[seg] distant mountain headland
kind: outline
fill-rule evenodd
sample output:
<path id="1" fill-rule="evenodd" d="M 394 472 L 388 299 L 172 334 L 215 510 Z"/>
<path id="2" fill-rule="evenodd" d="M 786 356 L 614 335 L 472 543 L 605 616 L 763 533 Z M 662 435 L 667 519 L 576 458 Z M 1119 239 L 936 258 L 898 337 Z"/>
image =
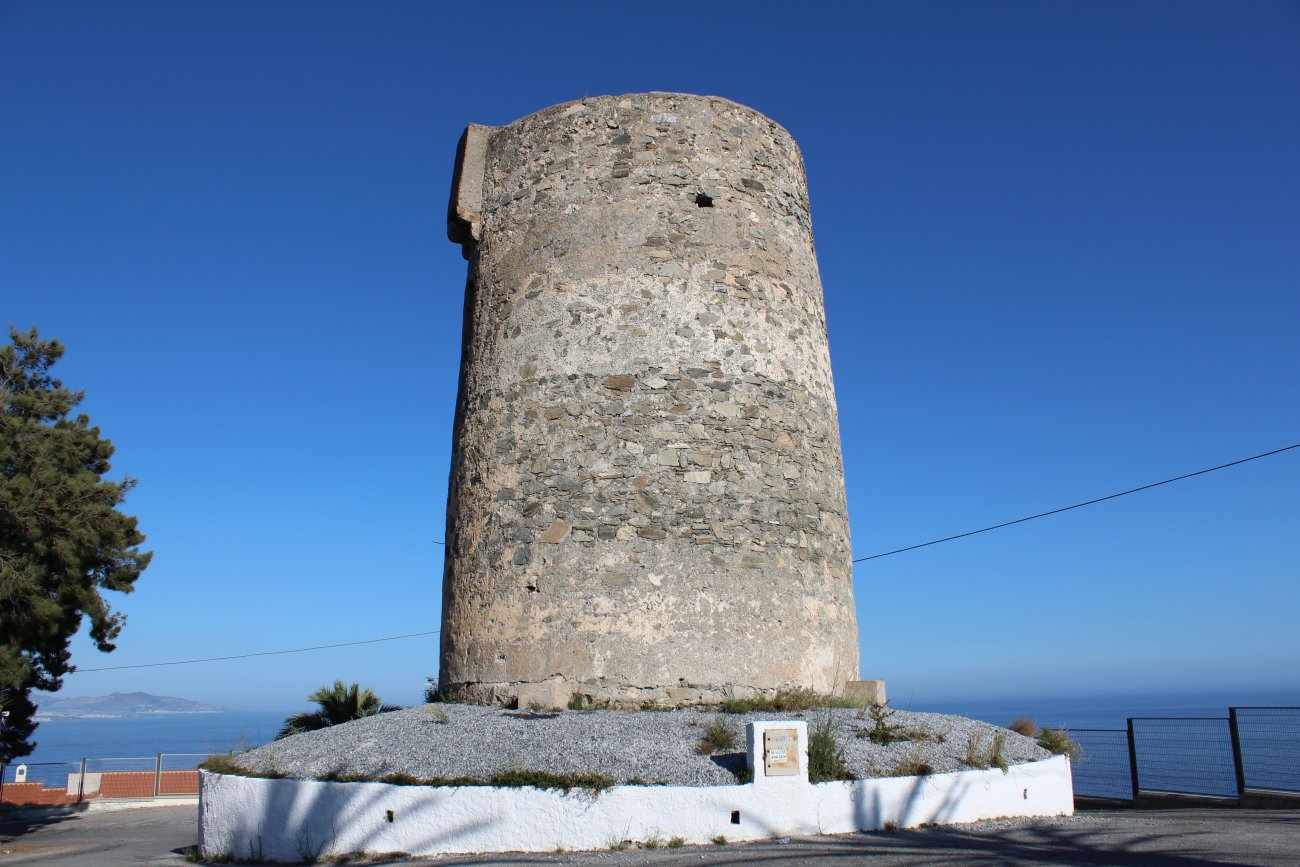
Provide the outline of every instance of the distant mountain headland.
<path id="1" fill-rule="evenodd" d="M 35 716 L 36 721 L 48 721 L 72 719 L 107 719 L 149 717 L 164 715 L 216 713 L 225 709 L 175 697 L 157 696 L 141 692 L 128 693 L 115 693 L 105 696 L 50 698 L 41 701 Z"/>

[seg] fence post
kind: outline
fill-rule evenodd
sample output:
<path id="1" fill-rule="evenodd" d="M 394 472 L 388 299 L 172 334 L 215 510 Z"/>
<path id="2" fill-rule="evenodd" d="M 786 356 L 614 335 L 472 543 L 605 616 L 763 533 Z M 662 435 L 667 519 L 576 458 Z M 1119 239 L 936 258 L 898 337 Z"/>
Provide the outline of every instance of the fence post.
<path id="1" fill-rule="evenodd" d="M 78 784 L 77 803 L 81 803 L 84 799 L 84 795 L 87 766 L 87 758 L 83 757 L 81 761 L 79 779 Z"/>
<path id="2" fill-rule="evenodd" d="M 159 797 L 160 793 L 161 776 L 163 763 L 163 754 L 157 754 L 154 786 L 153 791 L 153 796 L 155 799 Z"/>
<path id="3" fill-rule="evenodd" d="M 1239 729 L 1239 724 L 1236 707 L 1229 707 L 1229 724 L 1238 795 L 1239 801 L 1245 792 L 1245 785 L 1244 766 Z"/>
<path id="4" fill-rule="evenodd" d="M 7 764 L 0 764 L 0 805 L 3 805 L 3 798 L 4 778 L 7 771 Z"/>
<path id="5" fill-rule="evenodd" d="M 1132 793 L 1132 798 L 1135 803 L 1138 799 L 1139 793 L 1139 778 L 1137 752 L 1135 743 L 1134 724 L 1134 718 L 1127 718 L 1127 735 Z"/>

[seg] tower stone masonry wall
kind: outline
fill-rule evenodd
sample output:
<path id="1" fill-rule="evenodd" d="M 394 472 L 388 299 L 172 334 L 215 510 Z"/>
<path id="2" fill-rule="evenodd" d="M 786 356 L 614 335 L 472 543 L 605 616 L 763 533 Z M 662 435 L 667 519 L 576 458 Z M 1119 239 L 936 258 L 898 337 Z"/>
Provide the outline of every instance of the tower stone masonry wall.
<path id="1" fill-rule="evenodd" d="M 448 231 L 470 260 L 447 522 L 440 685 L 484 700 L 511 701 L 523 686 L 558 680 L 595 700 L 689 704 L 794 686 L 830 692 L 858 676 L 858 649 L 839 431 L 802 156 L 788 132 L 759 113 L 721 98 L 655 93 L 593 98 L 551 107 L 500 128 L 470 126 L 458 153 Z"/>

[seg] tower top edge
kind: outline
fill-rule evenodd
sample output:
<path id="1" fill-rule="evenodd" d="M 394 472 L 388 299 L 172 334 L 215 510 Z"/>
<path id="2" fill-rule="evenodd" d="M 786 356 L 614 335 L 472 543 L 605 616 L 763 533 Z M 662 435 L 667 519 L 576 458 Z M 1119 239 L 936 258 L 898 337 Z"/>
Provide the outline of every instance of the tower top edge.
<path id="1" fill-rule="evenodd" d="M 576 114 L 587 108 L 612 103 L 616 105 L 624 101 L 642 101 L 643 105 L 631 107 L 646 107 L 643 101 L 652 100 L 671 102 L 712 103 L 746 112 L 760 118 L 794 141 L 794 136 L 781 124 L 762 112 L 749 106 L 721 96 L 660 91 L 590 96 L 549 106 L 492 129 L 505 129 L 560 116 Z"/>

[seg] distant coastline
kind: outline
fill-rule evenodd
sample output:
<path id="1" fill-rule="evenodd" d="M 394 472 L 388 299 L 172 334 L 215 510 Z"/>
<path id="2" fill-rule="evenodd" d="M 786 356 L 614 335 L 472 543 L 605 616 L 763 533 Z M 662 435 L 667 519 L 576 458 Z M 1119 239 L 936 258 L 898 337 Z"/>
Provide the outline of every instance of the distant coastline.
<path id="1" fill-rule="evenodd" d="M 36 722 L 51 722 L 67 720 L 99 720 L 151 718 L 169 716 L 222 713 L 225 709 L 173 696 L 157 696 L 141 692 L 131 693 L 115 693 L 105 696 L 54 698 L 41 702 L 34 717 Z"/>

